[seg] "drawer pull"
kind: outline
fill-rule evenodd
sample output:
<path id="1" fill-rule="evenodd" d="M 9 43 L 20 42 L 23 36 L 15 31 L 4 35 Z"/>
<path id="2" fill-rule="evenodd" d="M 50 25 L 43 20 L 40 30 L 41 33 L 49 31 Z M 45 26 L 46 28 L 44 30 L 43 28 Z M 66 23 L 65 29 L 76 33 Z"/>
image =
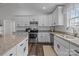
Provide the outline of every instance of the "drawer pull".
<path id="1" fill-rule="evenodd" d="M 75 52 L 79 54 L 79 51 L 78 50 L 74 50 Z"/>
<path id="2" fill-rule="evenodd" d="M 26 48 L 25 46 L 24 49 L 24 53 L 26 49 Z"/>
<path id="3" fill-rule="evenodd" d="M 24 44 L 19 45 L 22 46 Z"/>
<path id="4" fill-rule="evenodd" d="M 60 49 L 59 43 L 58 45 L 57 43 L 57 47 Z"/>
<path id="5" fill-rule="evenodd" d="M 10 56 L 14 55 L 12 54 L 8 55 Z"/>

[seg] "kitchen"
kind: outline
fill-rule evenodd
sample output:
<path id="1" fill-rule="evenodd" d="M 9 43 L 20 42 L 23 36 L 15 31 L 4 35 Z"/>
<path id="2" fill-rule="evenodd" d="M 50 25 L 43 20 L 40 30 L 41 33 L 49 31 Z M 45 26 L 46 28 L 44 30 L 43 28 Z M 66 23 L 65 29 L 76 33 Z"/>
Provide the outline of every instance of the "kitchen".
<path id="1" fill-rule="evenodd" d="M 79 56 L 79 4 L 73 3 L 0 3 L 0 56 Z"/>

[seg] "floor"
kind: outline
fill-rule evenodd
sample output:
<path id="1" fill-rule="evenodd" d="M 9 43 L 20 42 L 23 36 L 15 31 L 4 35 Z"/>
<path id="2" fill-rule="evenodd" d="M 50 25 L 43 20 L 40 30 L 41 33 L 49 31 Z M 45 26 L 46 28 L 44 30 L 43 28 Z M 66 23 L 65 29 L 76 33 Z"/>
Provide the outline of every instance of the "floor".
<path id="1" fill-rule="evenodd" d="M 55 52 L 54 51 L 51 46 L 51 45 L 38 44 L 29 44 L 29 54 L 27 55 L 32 56 L 56 56 Z"/>

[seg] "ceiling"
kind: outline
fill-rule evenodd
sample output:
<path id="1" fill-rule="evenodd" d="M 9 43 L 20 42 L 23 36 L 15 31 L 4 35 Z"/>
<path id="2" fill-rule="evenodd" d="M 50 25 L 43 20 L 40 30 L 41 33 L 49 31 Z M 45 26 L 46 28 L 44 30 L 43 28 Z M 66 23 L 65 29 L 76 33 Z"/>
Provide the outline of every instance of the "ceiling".
<path id="1" fill-rule="evenodd" d="M 64 5 L 64 3 L 0 3 L 0 13 L 3 14 L 7 14 L 5 15 L 13 13 L 11 14 L 30 14 L 28 13 L 33 14 L 47 14 L 51 12 L 55 9 L 56 5 Z"/>

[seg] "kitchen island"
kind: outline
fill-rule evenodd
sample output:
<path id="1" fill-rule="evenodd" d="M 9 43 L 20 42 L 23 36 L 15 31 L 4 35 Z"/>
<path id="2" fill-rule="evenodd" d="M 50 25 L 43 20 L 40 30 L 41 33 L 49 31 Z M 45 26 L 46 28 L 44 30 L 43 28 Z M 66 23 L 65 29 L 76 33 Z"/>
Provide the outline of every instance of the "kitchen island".
<path id="1" fill-rule="evenodd" d="M 15 47 L 15 55 L 21 55 L 20 53 L 18 53 L 20 51 L 18 50 L 19 48 L 18 47 L 21 44 L 21 46 L 24 46 L 23 44 L 25 44 L 24 51 L 25 52 L 27 46 L 27 54 L 28 54 L 28 33 L 26 32 L 24 33 L 24 32 L 15 32 L 15 33 L 13 33 L 12 35 L 7 34 L 7 35 L 6 34 L 1 36 L 0 36 L 0 55 L 4 55 L 4 56 L 7 56 L 8 55 L 8 51 L 11 50 L 12 48 Z M 11 54 L 11 56 L 14 54 Z M 21 44 L 21 42 L 23 43 Z M 23 48 L 23 47 L 22 48 Z M 22 49 L 21 49 L 22 50 Z M 18 52 L 17 51 L 18 51 Z M 22 51 L 21 51 L 22 52 Z M 24 55 L 24 54 L 23 54 Z"/>

